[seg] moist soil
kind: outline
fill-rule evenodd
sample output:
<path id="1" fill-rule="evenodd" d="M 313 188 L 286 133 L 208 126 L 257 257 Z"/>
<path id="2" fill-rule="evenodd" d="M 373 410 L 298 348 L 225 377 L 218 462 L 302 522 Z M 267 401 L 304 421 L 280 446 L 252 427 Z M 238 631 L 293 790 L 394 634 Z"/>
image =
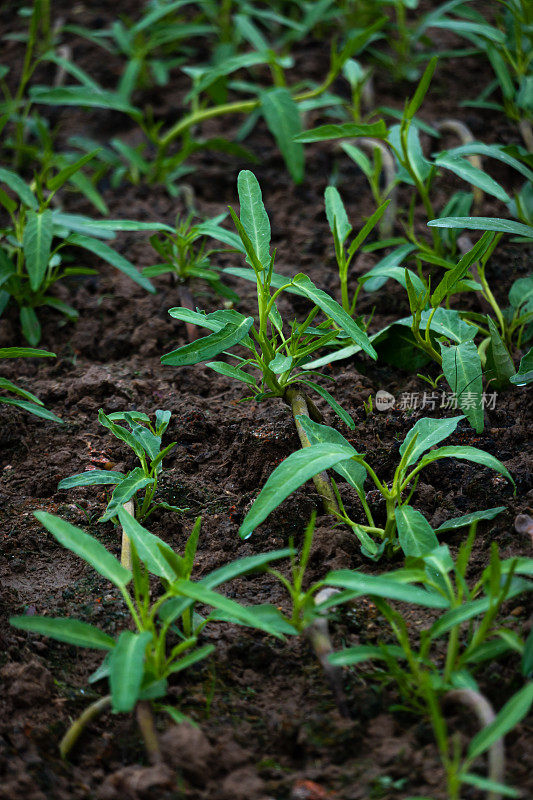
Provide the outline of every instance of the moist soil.
<path id="1" fill-rule="evenodd" d="M 212 658 L 171 679 L 168 701 L 198 724 L 174 726 L 163 712 L 156 717 L 165 763 L 150 767 L 133 715 L 105 715 L 89 726 L 67 764 L 60 759 L 57 746 L 68 725 L 104 688 L 86 682 L 100 661 L 99 654 L 23 633 L 9 626 L 7 616 L 24 613 L 79 617 L 113 634 L 128 625 L 125 609 L 112 586 L 47 534 L 32 515 L 38 508 L 55 513 L 95 535 L 118 556 L 119 535 L 111 523 L 97 523 L 107 500 L 102 487 L 57 491 L 60 479 L 90 468 L 129 469 L 135 465 L 129 452 L 98 423 L 98 411 L 169 409 L 173 415 L 163 443 L 178 442 L 166 460 L 158 498 L 187 509 L 181 514 L 157 510 L 148 527 L 181 553 L 196 517 L 202 515 L 202 527 L 194 574 L 197 578 L 237 558 L 300 543 L 312 511 L 318 515 L 307 579 L 310 583 L 336 568 L 356 568 L 377 574 L 394 565 L 365 561 L 353 534 L 323 514 L 311 482 L 292 495 L 243 543 L 237 527 L 272 470 L 300 445 L 289 408 L 280 400 L 244 403 L 241 387 L 201 365 L 179 369 L 160 365 L 161 356 L 186 342 L 185 326 L 168 316 L 168 309 L 180 304 L 176 286 L 166 277 L 156 278 L 157 294 L 152 295 L 88 254 L 84 263 L 98 268 L 98 275 L 58 286 L 55 293 L 80 311 L 77 324 L 61 324 L 55 312 L 44 312 L 42 346 L 58 354 L 56 359 L 13 361 L 2 365 L 2 373 L 38 395 L 64 422 L 45 422 L 9 406 L 0 406 L 1 639 L 0 799 L 177 798 L 228 800 L 303 800 L 422 797 L 445 800 L 444 776 L 429 723 L 402 710 L 395 687 L 361 667 L 341 675 L 349 716 L 342 716 L 307 638 L 280 640 L 228 624 L 208 624 L 201 639 L 217 646 Z M 191 196 L 199 217 L 210 217 L 237 206 L 236 180 L 240 168 L 252 168 L 260 181 L 277 251 L 277 271 L 286 275 L 305 271 L 318 287 L 340 297 L 332 241 L 324 212 L 323 193 L 334 172 L 356 231 L 375 207 L 361 172 L 330 144 L 308 147 L 306 179 L 294 187 L 266 129 L 259 123 L 245 143 L 258 159 L 257 165 L 224 154 L 197 154 L 190 160 L 189 191 L 171 199 L 162 188 L 123 184 L 118 191 L 100 185 L 112 217 L 173 222 Z M 492 541 L 504 557 L 531 555 L 531 538 L 514 530 L 514 519 L 533 505 L 527 391 L 515 388 L 499 393 L 480 436 L 463 420 L 447 443 L 479 446 L 504 462 L 516 481 L 516 496 L 505 479 L 477 464 L 447 460 L 427 467 L 412 500 L 435 528 L 449 518 L 500 505 L 507 509 L 493 521 L 480 524 L 468 577 L 474 581 L 487 565 Z M 421 416 L 457 415 L 453 409 L 419 407 L 428 385 L 408 372 L 359 356 L 330 366 L 334 396 L 357 422 L 352 432 L 319 400 L 325 422 L 336 426 L 386 479 L 391 479 L 404 435 Z M 443 60 L 421 114 L 429 124 L 449 116 L 461 118 L 483 142 L 518 143 L 518 132 L 498 114 L 460 107 L 460 100 L 474 96 L 492 77 L 481 59 Z M 374 605 L 363 598 L 352 609 L 336 611 L 329 626 L 335 647 L 390 640 L 387 626 Z M 43 110 L 59 128 L 59 142 L 79 131 L 103 140 L 136 134 L 126 118 L 99 111 Z M 524 721 L 507 736 L 507 781 L 528 796 L 533 792 L 531 726 Z M 488 280 L 504 307 L 512 281 L 527 274 L 530 252 L 504 240 L 491 261 Z M 481 689 L 498 709 L 520 687 L 520 658 L 509 656 L 505 661 L 486 664 L 476 675 Z M 243 603 L 272 603 L 288 611 L 288 598 L 276 578 L 264 573 L 232 581 L 223 591 Z M 360 295 L 359 314 L 373 314 L 370 332 L 409 312 L 402 288 L 389 282 L 378 293 Z M 104 85 L 114 85 L 121 63 L 73 36 L 73 59 Z M 310 40 L 296 48 L 294 76 L 320 79 L 326 62 L 328 43 Z M 168 88 L 149 97 L 156 114 L 174 120 L 189 84 L 177 69 Z M 114 246 L 140 268 L 158 259 L 144 234 L 120 234 Z M 105 26 L 109 21 L 108 3 L 68 6 L 56 4 L 68 23 Z M 377 104 L 400 108 L 412 85 L 392 83 L 386 73 L 374 75 Z M 399 397 L 416 394 L 419 406 L 368 412 L 363 405 L 381 388 Z M 528 602 L 520 597 L 504 607 L 503 620 L 525 636 L 531 626 Z M 448 723 L 465 745 L 477 729 L 469 714 L 451 707 Z M 14 311 L 0 319 L 0 347 L 22 344 Z M 240 296 L 239 311 L 254 314 L 254 288 L 228 276 L 227 282 Z M 212 120 L 201 133 L 232 138 L 242 120 Z M 221 301 L 200 283 L 190 286 L 197 305 L 209 312 L 219 307 Z M 278 307 L 286 320 L 307 314 L 305 302 L 285 294 Z M 413 635 L 432 622 L 430 613 L 405 609 Z M 515 173 L 491 163 L 490 172 L 510 191 L 518 188 Z M 340 486 L 349 513 L 358 520 L 362 510 L 348 486 Z M 480 216 L 505 216 L 504 206 L 485 196 Z M 440 208 L 459 182 L 440 180 L 435 200 Z M 65 210 L 93 214 L 85 200 L 66 194 Z M 367 253 L 356 260 L 353 277 L 371 267 L 378 257 Z M 466 533 L 461 530 L 442 535 L 454 554 Z M 240 255 L 215 255 L 217 266 L 242 266 Z M 385 513 L 374 491 L 367 494 L 378 525 Z M 10 41 L 6 48 L 14 70 L 21 57 L 20 44 Z M 0 18 L 5 32 L 19 24 L 4 11 Z M 465 786 L 463 798 L 480 798 L 479 791 Z M 322 121 L 316 112 L 305 121 L 309 127 Z M 487 311 L 475 298 L 471 308 Z"/>

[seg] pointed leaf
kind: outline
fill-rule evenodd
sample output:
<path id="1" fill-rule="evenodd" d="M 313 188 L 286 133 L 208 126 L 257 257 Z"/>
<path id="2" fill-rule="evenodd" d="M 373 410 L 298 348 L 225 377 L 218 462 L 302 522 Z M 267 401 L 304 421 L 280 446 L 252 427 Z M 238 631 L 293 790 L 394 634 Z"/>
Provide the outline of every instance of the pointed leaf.
<path id="1" fill-rule="evenodd" d="M 298 184 L 302 182 L 304 175 L 304 164 L 305 160 L 304 149 L 301 143 L 297 142 L 295 138 L 302 130 L 299 110 L 289 90 L 283 87 L 277 87 L 259 93 L 262 111 L 269 129 L 274 136 L 278 146 L 293 180 Z"/>
<path id="2" fill-rule="evenodd" d="M 424 466 L 437 460 L 444 458 L 456 458 L 460 460 L 465 460 L 480 464 L 496 471 L 504 476 L 514 485 L 516 485 L 511 475 L 505 466 L 496 458 L 490 454 L 480 449 L 468 446 L 445 446 L 425 454 L 419 462 L 419 466 Z"/>
<path id="3" fill-rule="evenodd" d="M 527 715 L 533 702 L 533 682 L 528 682 L 522 689 L 515 693 L 499 712 L 494 720 L 482 729 L 471 741 L 467 753 L 468 761 L 474 760 L 510 731 Z"/>
<path id="4" fill-rule="evenodd" d="M 68 244 L 84 248 L 118 269 L 147 291 L 151 293 L 155 293 L 156 289 L 148 279 L 139 272 L 131 262 L 103 242 L 88 236 L 76 233 L 71 233 L 65 241 Z"/>
<path id="5" fill-rule="evenodd" d="M 421 418 L 410 430 L 407 434 L 399 450 L 402 457 L 415 435 L 416 435 L 416 443 L 406 464 L 406 467 L 416 463 L 422 454 L 438 443 L 452 434 L 456 429 L 460 421 L 465 417 L 461 415 L 456 417 L 443 419 Z"/>
<path id="6" fill-rule="evenodd" d="M 85 472 L 73 475 L 61 480 L 58 485 L 57 489 L 59 490 L 82 486 L 101 485 L 110 485 L 119 483 L 124 477 L 124 473 L 108 470 L 87 470 Z"/>
<path id="7" fill-rule="evenodd" d="M 431 526 L 422 513 L 413 507 L 408 505 L 404 505 L 395 509 L 395 515 L 399 541 L 405 556 L 424 557 L 438 547 L 438 540 Z"/>
<path id="8" fill-rule="evenodd" d="M 133 633 L 129 631 L 122 631 L 110 658 L 110 674 L 109 678 L 112 698 L 112 708 L 115 713 L 128 712 L 133 709 L 138 699 L 144 675 L 144 664 L 146 647 L 152 638 L 152 634 L 146 631 L 142 633 Z"/>
<path id="9" fill-rule="evenodd" d="M 23 247 L 26 266 L 29 276 L 31 289 L 36 293 L 41 286 L 45 275 L 49 260 L 53 234 L 52 210 L 48 209 L 38 213 L 32 210 L 28 211 L 23 236 Z"/>
<path id="10" fill-rule="evenodd" d="M 125 587 L 132 578 L 131 572 L 122 566 L 118 560 L 96 539 L 66 521 L 47 512 L 39 511 L 33 514 L 41 523 L 56 539 L 62 545 L 82 558 L 100 574 L 119 587 Z"/>
<path id="11" fill-rule="evenodd" d="M 446 379 L 461 409 L 468 420 L 477 433 L 482 433 L 484 426 L 483 390 L 481 360 L 476 346 L 472 340 L 448 347 L 441 343 L 442 369 Z"/>
<path id="12" fill-rule="evenodd" d="M 75 646 L 107 650 L 111 650 L 115 645 L 114 639 L 99 629 L 89 624 L 76 619 L 64 618 L 56 618 L 33 616 L 10 617 L 9 623 L 20 629 L 40 634 Z"/>
<path id="13" fill-rule="evenodd" d="M 254 321 L 252 316 L 244 319 L 238 324 L 228 323 L 218 331 L 188 344 L 165 355 L 161 359 L 161 363 L 176 366 L 190 365 L 209 360 L 239 343 L 248 333 Z"/>
<path id="14" fill-rule="evenodd" d="M 238 180 L 238 188 L 240 207 L 240 221 L 251 242 L 256 255 L 263 268 L 268 269 L 270 262 L 270 244 L 271 232 L 269 218 L 263 203 L 261 189 L 256 177 L 250 170 L 244 170 L 239 173 Z"/>

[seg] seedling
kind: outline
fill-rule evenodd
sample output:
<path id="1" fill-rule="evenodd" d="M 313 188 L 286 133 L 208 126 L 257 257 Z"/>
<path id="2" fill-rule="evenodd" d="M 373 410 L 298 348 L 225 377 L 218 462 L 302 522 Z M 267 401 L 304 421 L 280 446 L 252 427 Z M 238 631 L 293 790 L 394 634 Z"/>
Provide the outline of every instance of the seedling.
<path id="1" fill-rule="evenodd" d="M 163 501 L 155 502 L 158 481 L 163 471 L 163 460 L 175 446 L 174 441 L 161 450 L 162 436 L 168 426 L 171 415 L 170 411 L 157 410 L 153 426 L 148 415 L 137 411 L 127 412 L 115 412 L 107 416 L 101 408 L 98 415 L 99 422 L 112 433 L 115 437 L 129 446 L 138 458 L 140 465 L 126 473 L 109 470 L 91 470 L 65 478 L 58 485 L 58 490 L 83 486 L 110 485 L 115 487 L 104 512 L 99 521 L 116 520 L 119 510 L 124 504 L 133 499 L 135 508 L 135 516 L 140 522 L 145 521 L 158 507 L 181 513 L 187 510 L 169 504 Z M 123 422 L 128 425 L 129 429 L 116 423 Z M 143 497 L 136 496 L 144 490 Z"/>
<path id="2" fill-rule="evenodd" d="M 149 223 L 126 220 L 108 220 L 98 221 L 78 215 L 67 214 L 49 207 L 56 193 L 72 174 L 92 158 L 91 154 L 64 168 L 44 185 L 38 181 L 30 186 L 23 181 L 16 172 L 0 168 L 0 182 L 8 186 L 17 200 L 0 188 L 0 203 L 8 213 L 11 225 L 0 230 L 0 316 L 10 301 L 18 304 L 22 333 L 32 347 L 40 342 L 41 326 L 35 309 L 44 305 L 52 308 L 74 321 L 79 312 L 50 293 L 51 286 L 68 276 L 97 274 L 97 270 L 81 266 L 68 266 L 63 263 L 66 248 L 77 247 L 92 253 L 121 271 L 149 292 L 155 292 L 154 287 L 146 277 L 140 274 L 131 262 L 114 250 L 102 240 L 112 238 L 115 231 L 163 230 L 169 227 L 160 223 Z"/>
<path id="3" fill-rule="evenodd" d="M 193 213 L 185 219 L 176 218 L 175 233 L 165 232 L 151 236 L 150 242 L 164 262 L 142 269 L 143 275 L 149 278 L 164 274 L 171 274 L 178 285 L 181 305 L 194 312 L 195 308 L 188 284 L 193 279 L 203 280 L 219 295 L 232 301 L 238 301 L 238 296 L 221 281 L 219 272 L 214 269 L 211 263 L 211 257 L 221 251 L 214 249 L 207 249 L 206 243 L 207 237 L 219 239 L 234 248 L 241 249 L 242 245 L 238 236 L 232 232 L 224 229 L 219 225 L 227 215 L 223 214 L 213 219 L 197 224 L 192 223 Z M 197 327 L 189 323 L 188 328 L 189 340 L 192 341 L 197 338 Z"/>
<path id="4" fill-rule="evenodd" d="M 258 322 L 233 310 L 219 311 L 206 315 L 183 308 L 170 309 L 171 316 L 186 322 L 192 322 L 212 330 L 212 334 L 163 356 L 162 363 L 174 366 L 185 366 L 205 361 L 208 367 L 245 384 L 253 392 L 247 399 L 261 400 L 278 397 L 291 405 L 294 416 L 310 413 L 320 420 L 320 414 L 308 397 L 307 388 L 317 391 L 350 428 L 355 427 L 352 418 L 327 391 L 310 379 L 314 375 L 301 369 L 312 353 L 333 343 L 355 341 L 370 356 L 375 357 L 375 352 L 366 334 L 342 307 L 323 291 L 318 289 L 306 275 L 301 272 L 290 280 L 274 273 L 274 255 L 270 255 L 270 225 L 257 179 L 249 170 L 239 173 L 238 184 L 241 215 L 240 219 L 231 208 L 231 214 L 245 250 L 250 268 L 227 271 L 255 282 L 257 287 Z M 275 301 L 284 290 L 309 299 L 314 306 L 302 324 L 295 320 L 288 326 L 284 323 Z M 247 358 L 231 353 L 238 366 L 221 361 L 206 361 L 235 348 L 238 343 L 249 351 Z M 318 475 L 317 488 L 325 503 L 335 505 L 331 490 L 324 478 Z M 297 421 L 297 428 L 304 448 L 308 443 L 305 433 Z M 326 316 L 326 320 L 315 326 L 313 322 L 321 310 Z"/>
<path id="5" fill-rule="evenodd" d="M 487 661 L 516 652 L 523 655 L 524 677 L 531 671 L 532 637 L 526 642 L 513 630 L 498 620 L 503 604 L 518 595 L 533 590 L 533 558 L 500 560 L 496 543 L 492 542 L 490 563 L 477 583 L 469 587 L 466 577 L 477 526 L 475 521 L 454 562 L 446 544 L 407 560 L 406 567 L 377 577 L 346 570 L 331 573 L 324 579 L 326 584 L 342 591 L 324 604 L 325 608 L 368 595 L 389 625 L 397 644 L 380 643 L 376 645 L 364 644 L 348 648 L 329 657 L 335 666 L 355 665 L 371 660 L 383 663 L 383 670 L 377 673 L 378 680 L 396 683 L 403 700 L 402 709 L 429 717 L 446 774 L 448 798 L 458 800 L 462 784 L 470 784 L 489 792 L 493 799 L 501 792 L 506 796 L 519 797 L 505 783 L 502 739 L 527 713 L 533 701 L 533 681 L 526 682 L 495 716 L 487 700 L 480 692 L 473 674 Z M 452 701 L 466 703 L 479 719 L 482 729 L 470 742 L 466 755 L 462 756 L 459 738 L 450 734 L 442 706 Z M 412 643 L 411 622 L 389 602 L 398 601 L 435 610 L 441 613 L 428 629 L 420 631 L 418 644 Z M 475 760 L 489 749 L 489 776 L 485 779 L 471 771 Z M 440 650 L 433 653 L 444 637 L 446 641 L 444 662 Z"/>
<path id="6" fill-rule="evenodd" d="M 196 602 L 230 615 L 232 622 L 251 626 L 280 637 L 270 624 L 253 616 L 245 606 L 213 590 L 227 581 L 256 569 L 264 568 L 269 562 L 290 555 L 287 549 L 237 560 L 194 582 L 191 578 L 200 529 L 200 518 L 196 523 L 181 557 L 165 542 L 145 529 L 121 507 L 118 516 L 132 543 L 132 570 L 127 569 L 96 539 L 64 520 L 46 512 L 35 512 L 35 516 L 59 543 L 82 558 L 120 591 L 135 630 L 124 629 L 114 638 L 96 627 L 77 619 L 30 616 L 11 617 L 10 623 L 18 628 L 54 638 L 75 646 L 105 650 L 104 662 L 89 679 L 92 684 L 103 679 L 109 681 L 110 693 L 92 704 L 68 730 L 60 744 L 61 755 L 66 758 L 87 723 L 110 706 L 114 713 L 129 713 L 137 706 L 137 715 L 150 759 L 155 762 L 160 756 L 149 704 L 166 696 L 170 677 L 209 656 L 214 649 L 213 644 L 198 645 L 200 633 L 213 616 L 201 617 L 193 611 Z M 164 591 L 154 601 L 151 597 L 150 574 L 160 579 Z M 184 715 L 174 707 L 162 705 L 175 721 L 183 721 Z"/>
<path id="7" fill-rule="evenodd" d="M 514 485 L 514 481 L 505 466 L 493 456 L 477 448 L 466 446 L 447 446 L 429 450 L 454 432 L 462 416 L 445 419 L 421 418 L 410 430 L 400 448 L 401 458 L 390 485 L 380 479 L 365 458 L 335 429 L 315 422 L 302 416 L 298 420 L 309 440 L 310 447 L 287 457 L 271 474 L 239 529 L 240 537 L 247 538 L 260 523 L 285 499 L 314 475 L 318 469 L 332 468 L 354 488 L 362 505 L 368 524 L 364 525 L 349 519 L 336 484 L 332 481 L 339 511 L 335 513 L 338 520 L 350 527 L 359 540 L 364 555 L 377 560 L 384 552 L 389 556 L 401 549 L 406 556 L 417 556 L 428 552 L 438 546 L 436 535 L 422 513 L 409 504 L 415 490 L 419 474 L 427 465 L 444 458 L 455 458 L 481 464 L 503 475 Z M 386 521 L 384 529 L 375 524 L 363 487 L 368 474 L 386 504 Z"/>
<path id="8" fill-rule="evenodd" d="M 45 408 L 41 400 L 30 392 L 22 388 L 6 378 L 0 377 L 0 391 L 12 393 L 15 397 L 0 396 L 0 403 L 11 405 L 26 411 L 38 417 L 61 423 L 64 422 L 51 411 Z M 51 357 L 55 358 L 57 354 L 47 351 L 38 349 L 28 348 L 13 347 L 11 348 L 0 348 L 0 359 L 5 358 L 13 358 L 24 357 L 29 358 L 40 357 Z"/>

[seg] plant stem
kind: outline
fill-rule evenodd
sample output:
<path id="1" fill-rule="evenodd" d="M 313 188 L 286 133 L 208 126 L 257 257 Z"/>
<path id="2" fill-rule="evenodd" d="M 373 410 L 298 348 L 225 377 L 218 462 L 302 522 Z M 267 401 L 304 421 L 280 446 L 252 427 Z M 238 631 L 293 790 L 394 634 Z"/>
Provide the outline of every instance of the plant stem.
<path id="1" fill-rule="evenodd" d="M 180 305 L 194 312 L 195 310 L 194 301 L 192 295 L 187 286 L 181 284 L 179 288 Z M 187 337 L 189 342 L 197 341 L 198 337 L 198 326 L 193 323 L 186 322 Z"/>
<path id="2" fill-rule="evenodd" d="M 137 703 L 136 708 L 136 716 L 138 725 L 142 735 L 147 755 L 149 760 L 152 765 L 156 765 L 162 763 L 162 757 L 150 703 L 146 700 L 142 700 Z"/>
<path id="3" fill-rule="evenodd" d="M 59 748 L 62 759 L 66 759 L 69 753 L 84 730 L 86 726 L 100 715 L 111 703 L 111 694 L 99 699 L 86 708 L 84 712 L 75 720 L 61 740 Z"/>
<path id="4" fill-rule="evenodd" d="M 131 544 L 129 538 L 125 532 L 125 528 L 122 528 L 121 557 L 121 565 L 132 571 L 132 563 Z M 134 517 L 135 513 L 133 500 L 128 500 L 123 506 L 124 510 L 132 516 Z"/>
<path id="5" fill-rule="evenodd" d="M 301 415 L 310 416 L 305 395 L 301 392 L 290 388 L 285 393 L 286 400 L 290 403 L 297 431 L 303 448 L 311 446 L 309 440 L 303 428 L 297 419 L 297 415 Z M 339 508 L 326 471 L 313 476 L 313 481 L 318 493 L 322 500 L 325 512 L 337 516 L 341 516 Z"/>
<path id="6" fill-rule="evenodd" d="M 448 692 L 443 698 L 444 702 L 457 702 L 465 705 L 474 712 L 482 728 L 490 724 L 495 718 L 494 710 L 486 697 L 473 689 L 456 689 Z M 501 784 L 504 783 L 505 757 L 503 738 L 499 738 L 489 749 L 488 760 L 488 776 L 490 780 Z M 487 800 L 500 800 L 502 794 L 493 791 L 488 793 Z"/>
<path id="7" fill-rule="evenodd" d="M 334 651 L 329 634 L 327 615 L 322 615 L 315 618 L 313 622 L 306 631 L 314 651 L 329 682 L 338 710 L 342 717 L 349 719 L 351 715 L 348 708 L 345 695 L 342 687 L 341 672 L 340 668 L 333 665 L 329 662 L 328 656 Z M 319 604 L 338 592 L 337 589 L 327 588 L 320 591 L 315 597 L 315 604 Z"/>

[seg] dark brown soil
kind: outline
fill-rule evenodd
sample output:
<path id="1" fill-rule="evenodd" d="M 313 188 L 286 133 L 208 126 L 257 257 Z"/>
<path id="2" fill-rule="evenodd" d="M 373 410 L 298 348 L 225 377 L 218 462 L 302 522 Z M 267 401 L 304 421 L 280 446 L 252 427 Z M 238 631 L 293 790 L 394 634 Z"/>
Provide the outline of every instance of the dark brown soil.
<path id="1" fill-rule="evenodd" d="M 149 767 L 133 716 L 104 716 L 91 726 L 68 764 L 61 762 L 56 745 L 72 719 L 97 695 L 86 679 L 99 663 L 99 655 L 17 631 L 6 622 L 10 614 L 74 615 L 114 633 L 125 625 L 126 613 L 109 584 L 45 533 L 31 513 L 39 508 L 58 514 L 93 533 L 115 554 L 120 542 L 112 524 L 95 524 L 107 501 L 98 488 L 57 492 L 59 479 L 91 467 L 133 468 L 129 453 L 97 423 L 97 411 L 170 409 L 173 416 L 164 440 L 179 443 L 167 460 L 159 498 L 190 509 L 184 515 L 156 511 L 149 527 L 180 552 L 196 516 L 202 515 L 202 530 L 195 572 L 196 578 L 236 558 L 285 546 L 291 536 L 298 544 L 313 509 L 322 514 L 311 482 L 282 504 L 245 543 L 236 535 L 241 520 L 274 467 L 299 446 L 289 409 L 280 401 L 243 404 L 240 386 L 202 366 L 179 369 L 160 366 L 161 355 L 186 342 L 186 329 L 166 312 L 180 301 L 167 278 L 155 279 L 158 294 L 150 296 L 119 273 L 87 259 L 100 275 L 57 288 L 57 294 L 80 310 L 78 324 L 59 325 L 54 312 L 44 313 L 42 346 L 57 353 L 56 361 L 29 360 L 2 365 L 2 373 L 34 392 L 65 421 L 63 425 L 44 422 L 6 405 L 0 406 L 1 639 L 0 800 L 167 798 L 230 800 L 302 800 L 424 797 L 445 800 L 444 775 L 428 723 L 390 708 L 399 702 L 393 686 L 382 686 L 361 670 L 343 675 L 351 718 L 341 718 L 322 672 L 305 639 L 281 642 L 229 625 L 208 625 L 203 638 L 217 645 L 214 659 L 173 678 L 169 701 L 199 723 L 199 730 L 170 726 L 167 716 L 157 717 L 166 763 Z M 514 388 L 500 394 L 480 436 L 463 421 L 449 443 L 475 445 L 502 459 L 517 483 L 516 497 L 505 481 L 478 465 L 446 460 L 426 469 L 413 501 L 435 527 L 448 518 L 499 505 L 508 507 L 494 522 L 481 524 L 470 573 L 474 579 L 487 564 L 491 542 L 497 541 L 502 558 L 531 554 L 531 538 L 514 532 L 514 517 L 533 506 L 527 391 Z M 306 180 L 294 187 L 266 130 L 259 124 L 246 144 L 261 160 L 254 168 L 271 218 L 273 246 L 277 248 L 277 271 L 289 275 L 304 270 L 319 287 L 339 296 L 333 246 L 324 212 L 323 193 L 334 167 L 355 230 L 375 207 L 361 174 L 329 145 L 308 147 Z M 333 366 L 334 394 L 358 423 L 351 433 L 320 400 L 323 415 L 369 457 L 378 474 L 390 479 L 404 435 L 427 410 L 366 413 L 362 403 L 379 389 L 422 394 L 429 387 L 414 376 L 360 356 Z M 477 59 L 442 62 L 421 116 L 430 123 L 447 115 L 462 118 L 483 142 L 518 142 L 518 132 L 495 114 L 458 107 L 490 79 L 488 67 Z M 219 154 L 199 154 L 190 161 L 196 170 L 187 177 L 199 216 L 212 216 L 237 205 L 236 174 L 250 164 Z M 333 568 L 352 567 L 379 573 L 388 567 L 363 560 L 354 536 L 319 515 L 308 576 L 309 583 Z M 117 191 L 103 189 L 112 217 L 170 222 L 186 208 L 159 188 L 124 185 Z M 381 640 L 384 622 L 370 602 L 362 601 L 354 613 L 339 612 L 330 624 L 336 646 Z M 508 782 L 527 795 L 533 791 L 532 728 L 523 722 L 507 737 Z M 128 121 L 109 113 L 52 111 L 64 137 L 80 130 L 101 139 L 128 133 Z M 511 282 L 528 272 L 528 252 L 508 242 L 494 256 L 488 280 L 504 306 Z M 488 664 L 477 676 L 482 689 L 498 709 L 519 686 L 519 657 L 509 657 L 505 663 Z M 375 295 L 362 295 L 359 311 L 367 315 L 375 305 L 372 331 L 408 312 L 403 290 L 390 282 Z M 235 580 L 225 590 L 242 603 L 288 604 L 281 586 L 269 574 Z M 87 44 L 76 38 L 73 58 L 104 84 L 113 85 L 121 63 L 107 62 Z M 296 49 L 296 76 L 321 76 L 328 45 L 313 40 Z M 140 268 L 154 262 L 155 254 L 143 234 L 121 234 L 115 246 Z M 107 24 L 108 3 L 59 5 L 66 21 Z M 378 103 L 400 108 L 411 86 L 390 84 L 387 74 L 375 75 Z M 155 109 L 172 117 L 188 82 L 178 72 L 167 92 L 154 96 Z M 529 605 L 521 598 L 505 607 L 504 615 L 524 634 L 530 629 Z M 21 344 L 14 313 L 0 319 L 0 347 Z M 230 278 L 227 282 L 241 295 L 239 310 L 254 314 L 254 287 Z M 201 285 L 192 288 L 199 307 L 215 311 L 221 301 Z M 454 711 L 449 720 L 466 741 L 476 730 L 467 716 Z M 510 191 L 520 188 L 514 172 L 490 165 L 491 172 Z M 210 122 L 208 132 L 230 137 L 239 123 L 232 119 Z M 279 308 L 288 317 L 305 313 L 304 305 L 286 294 Z M 505 208 L 487 198 L 480 214 L 505 216 Z M 68 211 L 93 213 L 86 203 L 69 194 Z M 409 616 L 414 632 L 430 620 L 420 608 Z M 363 254 L 356 262 L 354 275 L 369 268 L 377 257 Z M 436 196 L 442 205 L 456 184 L 443 180 Z M 465 531 L 442 536 L 455 553 Z M 221 255 L 220 265 L 242 266 L 239 256 Z M 359 515 L 356 498 L 344 489 L 348 510 Z M 4 31 L 20 23 L 2 11 Z M 21 47 L 11 43 L 8 48 L 16 64 Z M 480 798 L 476 790 L 465 788 L 464 798 Z"/>

